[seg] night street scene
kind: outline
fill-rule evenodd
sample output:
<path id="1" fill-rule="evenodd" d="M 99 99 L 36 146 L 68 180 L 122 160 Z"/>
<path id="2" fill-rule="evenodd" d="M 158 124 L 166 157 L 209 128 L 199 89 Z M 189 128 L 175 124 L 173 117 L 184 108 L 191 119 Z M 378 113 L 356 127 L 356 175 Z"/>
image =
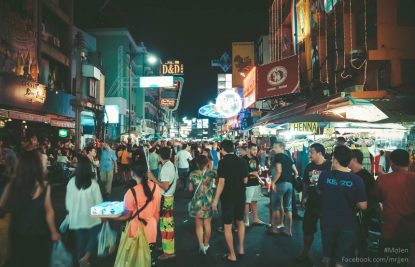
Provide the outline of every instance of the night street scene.
<path id="1" fill-rule="evenodd" d="M 415 0 L 28 0 L 0 0 L 0 267 L 298 267 L 415 267 Z"/>

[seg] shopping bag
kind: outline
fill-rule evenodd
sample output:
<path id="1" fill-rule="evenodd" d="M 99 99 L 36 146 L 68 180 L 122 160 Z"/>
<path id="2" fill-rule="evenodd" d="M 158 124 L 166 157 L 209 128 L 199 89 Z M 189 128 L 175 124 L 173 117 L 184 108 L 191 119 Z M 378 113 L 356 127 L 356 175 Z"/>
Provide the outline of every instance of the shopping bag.
<path id="1" fill-rule="evenodd" d="M 147 239 L 145 235 L 143 223 L 139 222 L 139 226 L 134 238 L 129 237 L 130 225 L 129 221 L 121 235 L 121 238 L 115 262 L 114 267 L 151 267 L 151 254 L 149 246 Z"/>
<path id="2" fill-rule="evenodd" d="M 7 259 L 8 259 L 9 249 L 9 233 L 10 217 L 10 213 L 2 213 L 0 216 L 0 266 L 1 266 L 6 263 Z"/>
<path id="3" fill-rule="evenodd" d="M 69 226 L 69 223 L 68 214 L 62 222 L 59 228 L 60 233 L 62 233 L 62 234 L 66 232 L 68 230 Z"/>
<path id="4" fill-rule="evenodd" d="M 100 256 L 105 256 L 110 254 L 115 251 L 117 233 L 111 229 L 110 225 L 109 225 L 108 221 L 107 221 L 103 223 L 100 233 L 98 235 L 98 250 L 97 255 Z"/>
<path id="5" fill-rule="evenodd" d="M 53 246 L 52 252 L 51 255 L 51 267 L 73 267 L 72 256 L 65 248 L 65 247 L 61 241 L 56 241 Z"/>

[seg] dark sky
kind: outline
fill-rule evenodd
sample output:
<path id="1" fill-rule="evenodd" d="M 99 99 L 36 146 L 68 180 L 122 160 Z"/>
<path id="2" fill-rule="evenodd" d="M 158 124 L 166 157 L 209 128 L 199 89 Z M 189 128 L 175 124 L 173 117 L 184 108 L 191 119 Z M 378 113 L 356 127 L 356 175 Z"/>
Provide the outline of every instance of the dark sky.
<path id="1" fill-rule="evenodd" d="M 200 106 L 214 100 L 217 89 L 217 75 L 221 70 L 210 66 L 212 59 L 217 59 L 225 52 L 231 53 L 231 41 L 257 41 L 260 35 L 268 34 L 268 7 L 271 0 L 110 0 L 101 13 L 96 10 L 108 0 L 75 0 L 75 24 L 82 29 L 87 29 L 93 27 L 127 27 L 138 43 L 143 41 L 149 51 L 158 55 L 164 61 L 168 59 L 179 59 L 184 63 L 185 73 L 185 81 L 179 111 L 181 116 L 196 116 Z"/>

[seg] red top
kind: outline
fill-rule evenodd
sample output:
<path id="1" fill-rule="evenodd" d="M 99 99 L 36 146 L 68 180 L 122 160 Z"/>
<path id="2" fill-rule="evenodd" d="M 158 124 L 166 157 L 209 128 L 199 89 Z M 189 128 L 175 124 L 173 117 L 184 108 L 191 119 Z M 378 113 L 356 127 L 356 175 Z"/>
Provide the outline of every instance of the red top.
<path id="1" fill-rule="evenodd" d="M 415 213 L 415 173 L 404 171 L 400 171 L 378 176 L 376 183 L 376 187 L 377 193 L 383 205 L 382 218 L 384 222 L 382 229 L 382 238 L 394 240 L 394 234 L 403 216 L 409 215 Z"/>

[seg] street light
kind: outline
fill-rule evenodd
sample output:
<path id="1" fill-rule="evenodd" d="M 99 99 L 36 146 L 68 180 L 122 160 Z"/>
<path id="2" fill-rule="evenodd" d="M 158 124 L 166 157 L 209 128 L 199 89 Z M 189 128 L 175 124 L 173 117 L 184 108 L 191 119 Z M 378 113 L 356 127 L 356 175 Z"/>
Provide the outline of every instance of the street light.
<path id="1" fill-rule="evenodd" d="M 158 62 L 158 58 L 156 56 L 152 55 L 148 55 L 147 60 L 149 64 L 154 65 Z"/>

